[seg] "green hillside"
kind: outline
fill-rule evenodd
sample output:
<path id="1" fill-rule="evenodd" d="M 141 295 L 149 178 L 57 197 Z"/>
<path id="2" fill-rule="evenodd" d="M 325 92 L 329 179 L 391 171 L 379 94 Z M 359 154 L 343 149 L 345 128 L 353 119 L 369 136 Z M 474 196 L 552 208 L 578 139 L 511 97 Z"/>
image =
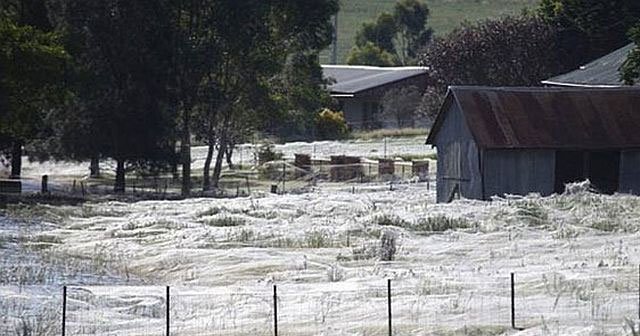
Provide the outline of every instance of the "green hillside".
<path id="1" fill-rule="evenodd" d="M 525 7 L 534 7 L 540 0 L 426 0 L 431 12 L 429 21 L 436 34 L 441 35 L 451 30 L 464 20 L 474 21 L 480 19 L 494 17 L 506 14 L 517 14 Z M 381 11 L 393 11 L 395 0 L 341 0 L 341 7 L 338 17 L 338 63 L 346 63 L 346 57 L 354 42 L 355 34 L 363 22 L 374 20 Z M 325 51 L 321 56 L 321 63 L 330 63 L 329 52 Z"/>

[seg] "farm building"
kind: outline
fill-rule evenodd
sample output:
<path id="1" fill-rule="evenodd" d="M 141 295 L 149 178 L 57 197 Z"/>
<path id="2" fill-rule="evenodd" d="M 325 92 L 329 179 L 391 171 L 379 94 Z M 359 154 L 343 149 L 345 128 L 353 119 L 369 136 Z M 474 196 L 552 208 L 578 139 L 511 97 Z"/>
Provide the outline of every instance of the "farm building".
<path id="1" fill-rule="evenodd" d="M 573 87 L 596 88 L 608 88 L 624 86 L 619 70 L 629 53 L 635 48 L 635 44 L 632 43 L 614 51 L 579 68 L 566 74 L 562 74 L 541 82 L 542 84 L 552 86 Z"/>
<path id="2" fill-rule="evenodd" d="M 494 195 L 539 193 L 545 195 L 562 192 L 565 183 L 589 179 L 596 188 L 605 193 L 622 192 L 639 194 L 640 190 L 640 102 L 640 90 L 633 88 L 590 89 L 570 88 L 519 88 L 451 87 L 426 143 L 435 145 L 438 151 L 437 182 L 437 202 L 448 202 L 456 196 L 485 200 Z"/>
<path id="3" fill-rule="evenodd" d="M 340 103 L 340 110 L 344 112 L 348 125 L 354 129 L 368 129 L 395 126 L 381 118 L 381 99 L 389 89 L 405 86 L 416 86 L 421 93 L 426 87 L 427 68 L 421 67 L 385 67 L 338 65 L 322 65 L 323 74 L 331 83 L 328 87 L 330 94 Z"/>

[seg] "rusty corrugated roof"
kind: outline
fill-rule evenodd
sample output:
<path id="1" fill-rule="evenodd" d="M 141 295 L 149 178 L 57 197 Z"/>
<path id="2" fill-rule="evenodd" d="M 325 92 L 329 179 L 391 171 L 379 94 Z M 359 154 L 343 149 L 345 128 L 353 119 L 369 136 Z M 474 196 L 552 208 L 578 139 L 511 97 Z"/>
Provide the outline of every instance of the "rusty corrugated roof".
<path id="1" fill-rule="evenodd" d="M 587 89 L 581 88 L 508 88 L 474 87 L 451 87 L 444 105 L 435 122 L 427 143 L 433 144 L 439 128 L 452 102 L 459 105 L 474 139 L 481 148 L 538 148 L 591 149 L 640 148 L 640 89 L 636 88 Z"/>

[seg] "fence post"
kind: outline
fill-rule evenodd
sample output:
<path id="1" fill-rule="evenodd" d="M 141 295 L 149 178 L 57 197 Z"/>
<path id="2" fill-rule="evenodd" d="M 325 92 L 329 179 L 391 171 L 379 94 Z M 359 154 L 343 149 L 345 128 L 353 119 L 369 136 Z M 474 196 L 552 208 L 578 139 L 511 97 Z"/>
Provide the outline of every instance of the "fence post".
<path id="1" fill-rule="evenodd" d="M 515 322 L 515 285 L 514 274 L 513 271 L 510 275 L 511 283 L 511 325 L 513 329 L 516 329 Z"/>
<path id="2" fill-rule="evenodd" d="M 388 336 L 392 336 L 392 314 L 391 295 L 391 279 L 387 279 L 387 286 L 388 306 Z"/>
<path id="3" fill-rule="evenodd" d="M 278 336 L 278 323 L 277 304 L 277 286 L 275 285 L 273 285 L 273 296 L 274 316 L 274 336 Z"/>
<path id="4" fill-rule="evenodd" d="M 166 286 L 166 336 L 169 336 L 170 334 L 170 286 Z"/>
<path id="5" fill-rule="evenodd" d="M 287 164 L 283 163 L 283 170 L 282 187 L 282 192 L 284 195 L 285 191 L 285 187 L 286 175 L 286 165 Z"/>
<path id="6" fill-rule="evenodd" d="M 386 160 L 387 156 L 387 139 L 385 136 L 384 141 L 384 157 Z"/>
<path id="7" fill-rule="evenodd" d="M 63 291 L 62 310 L 62 336 L 65 336 L 66 334 L 66 311 L 67 291 L 67 286 L 63 286 Z"/>
<path id="8" fill-rule="evenodd" d="M 49 193 L 48 186 L 48 175 L 44 175 L 42 176 L 41 185 L 41 193 L 43 194 L 47 194 Z"/>

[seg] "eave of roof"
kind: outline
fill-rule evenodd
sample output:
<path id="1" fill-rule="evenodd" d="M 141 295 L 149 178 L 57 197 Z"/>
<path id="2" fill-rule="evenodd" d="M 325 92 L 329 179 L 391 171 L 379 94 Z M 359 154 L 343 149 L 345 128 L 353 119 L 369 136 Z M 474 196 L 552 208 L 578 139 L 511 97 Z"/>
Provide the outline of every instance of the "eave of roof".
<path id="1" fill-rule="evenodd" d="M 383 86 L 392 84 L 418 76 L 426 75 L 428 68 L 424 67 L 384 67 L 362 66 L 336 65 L 322 65 L 323 71 L 326 78 L 334 78 L 336 82 L 327 86 L 332 96 L 349 94 L 354 95 Z"/>
<path id="2" fill-rule="evenodd" d="M 619 69 L 628 56 L 629 52 L 635 48 L 635 44 L 631 43 L 626 45 L 575 70 L 570 72 L 553 77 L 541 82 L 542 84 L 547 85 L 575 87 L 602 88 L 626 86 L 620 78 Z"/>

